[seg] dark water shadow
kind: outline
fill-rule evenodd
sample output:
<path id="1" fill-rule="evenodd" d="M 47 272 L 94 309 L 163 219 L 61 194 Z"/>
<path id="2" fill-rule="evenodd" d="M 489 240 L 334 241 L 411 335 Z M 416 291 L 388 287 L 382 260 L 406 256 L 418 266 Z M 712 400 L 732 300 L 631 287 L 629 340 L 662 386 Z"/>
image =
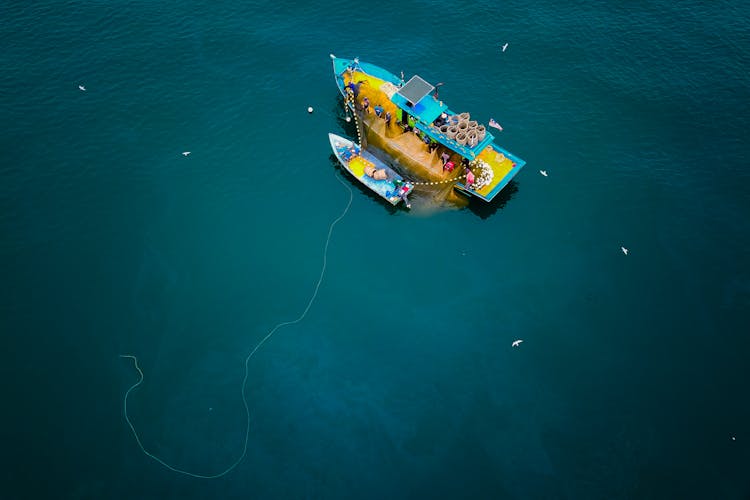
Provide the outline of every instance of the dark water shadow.
<path id="1" fill-rule="evenodd" d="M 344 103 L 343 98 L 339 95 L 337 99 L 335 99 L 331 106 L 330 111 L 332 115 L 336 118 L 336 124 L 340 127 L 342 134 L 338 134 L 350 138 L 356 142 L 357 136 L 357 126 L 351 112 L 347 115 L 344 109 Z M 350 122 L 345 121 L 348 115 L 350 119 Z"/>
<path id="2" fill-rule="evenodd" d="M 486 219 L 495 214 L 498 210 L 502 209 L 519 190 L 518 184 L 515 180 L 511 180 L 495 198 L 490 202 L 486 202 L 478 198 L 471 196 L 467 209 L 482 219 Z"/>

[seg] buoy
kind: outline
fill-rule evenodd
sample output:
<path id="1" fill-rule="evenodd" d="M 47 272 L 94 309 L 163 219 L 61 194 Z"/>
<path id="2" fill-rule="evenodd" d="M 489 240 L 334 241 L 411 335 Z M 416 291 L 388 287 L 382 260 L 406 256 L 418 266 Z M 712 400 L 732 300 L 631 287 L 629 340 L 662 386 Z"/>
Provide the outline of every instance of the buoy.
<path id="1" fill-rule="evenodd" d="M 308 107 L 308 113 L 313 113 L 313 107 Z"/>
<path id="2" fill-rule="evenodd" d="M 346 122 L 351 122 L 351 117 L 347 116 L 346 118 Z"/>

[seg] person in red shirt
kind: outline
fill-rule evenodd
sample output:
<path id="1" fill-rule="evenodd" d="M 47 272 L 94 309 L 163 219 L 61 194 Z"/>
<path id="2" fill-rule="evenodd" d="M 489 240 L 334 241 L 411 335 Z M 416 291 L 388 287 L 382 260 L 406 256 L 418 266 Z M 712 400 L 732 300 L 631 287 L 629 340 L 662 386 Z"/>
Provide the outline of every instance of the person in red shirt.
<path id="1" fill-rule="evenodd" d="M 473 189 L 473 185 L 475 180 L 475 177 L 473 173 L 470 169 L 467 169 L 466 180 L 465 186 L 469 189 Z"/>

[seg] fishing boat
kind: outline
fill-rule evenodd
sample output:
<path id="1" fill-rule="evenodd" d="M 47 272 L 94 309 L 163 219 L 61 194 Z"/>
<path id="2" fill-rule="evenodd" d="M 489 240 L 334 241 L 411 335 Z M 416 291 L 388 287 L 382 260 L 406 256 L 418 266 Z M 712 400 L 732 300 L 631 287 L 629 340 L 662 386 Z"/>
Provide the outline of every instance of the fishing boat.
<path id="1" fill-rule="evenodd" d="M 454 113 L 438 97 L 438 88 L 416 74 L 407 81 L 378 66 L 355 59 L 339 58 L 331 54 L 335 80 L 349 110 L 361 119 L 368 143 L 383 151 L 408 176 L 427 185 L 448 184 L 459 192 L 489 202 L 503 190 L 524 165 L 525 161 L 496 144 L 493 136 L 486 126 L 471 118 L 470 113 Z"/>
<path id="2" fill-rule="evenodd" d="M 329 132 L 329 141 L 336 157 L 344 168 L 362 183 L 394 206 L 403 201 L 408 209 L 410 205 L 407 196 L 413 189 L 413 184 L 404 180 L 399 174 L 379 159 L 350 140 Z"/>

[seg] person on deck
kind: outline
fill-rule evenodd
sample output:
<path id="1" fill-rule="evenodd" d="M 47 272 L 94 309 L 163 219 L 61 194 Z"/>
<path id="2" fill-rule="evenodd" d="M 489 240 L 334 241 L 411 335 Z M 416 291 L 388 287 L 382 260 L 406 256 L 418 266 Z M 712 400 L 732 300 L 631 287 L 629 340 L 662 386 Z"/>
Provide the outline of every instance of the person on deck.
<path id="1" fill-rule="evenodd" d="M 433 123 L 434 127 L 439 127 L 443 125 L 447 124 L 447 115 L 444 111 L 438 118 L 437 117 Z"/>
<path id="2" fill-rule="evenodd" d="M 468 189 L 473 189 L 474 181 L 475 181 L 475 177 L 473 173 L 470 169 L 467 169 L 466 179 L 465 186 Z"/>
<path id="3" fill-rule="evenodd" d="M 369 100 L 367 96 L 366 95 L 363 99 L 362 106 L 363 104 L 363 110 L 368 113 L 370 113 L 369 104 Z"/>
<path id="4" fill-rule="evenodd" d="M 382 116 L 384 109 L 380 104 L 378 104 L 374 106 L 374 110 L 378 118 L 382 117 Z"/>
<path id="5" fill-rule="evenodd" d="M 359 93 L 360 88 L 363 83 L 367 83 L 363 80 L 361 80 L 356 83 L 352 80 L 345 86 L 348 88 L 352 91 L 355 97 L 357 97 Z"/>
<path id="6" fill-rule="evenodd" d="M 444 151 L 441 155 L 441 159 L 443 164 L 444 167 L 450 159 L 450 155 L 448 153 Z"/>
<path id="7" fill-rule="evenodd" d="M 405 185 L 400 187 L 397 191 L 397 195 L 402 199 L 406 207 L 409 208 L 411 207 L 410 203 L 407 197 L 409 188 Z"/>
<path id="8" fill-rule="evenodd" d="M 385 114 L 385 121 L 386 125 L 389 125 L 391 121 L 391 115 L 390 111 L 387 111 Z"/>
<path id="9" fill-rule="evenodd" d="M 403 200 L 406 207 L 409 208 L 411 206 L 407 196 L 409 191 L 409 187 L 405 184 L 403 180 L 395 179 L 392 181 L 396 189 L 392 192 L 386 192 L 386 196 L 397 196 Z"/>

